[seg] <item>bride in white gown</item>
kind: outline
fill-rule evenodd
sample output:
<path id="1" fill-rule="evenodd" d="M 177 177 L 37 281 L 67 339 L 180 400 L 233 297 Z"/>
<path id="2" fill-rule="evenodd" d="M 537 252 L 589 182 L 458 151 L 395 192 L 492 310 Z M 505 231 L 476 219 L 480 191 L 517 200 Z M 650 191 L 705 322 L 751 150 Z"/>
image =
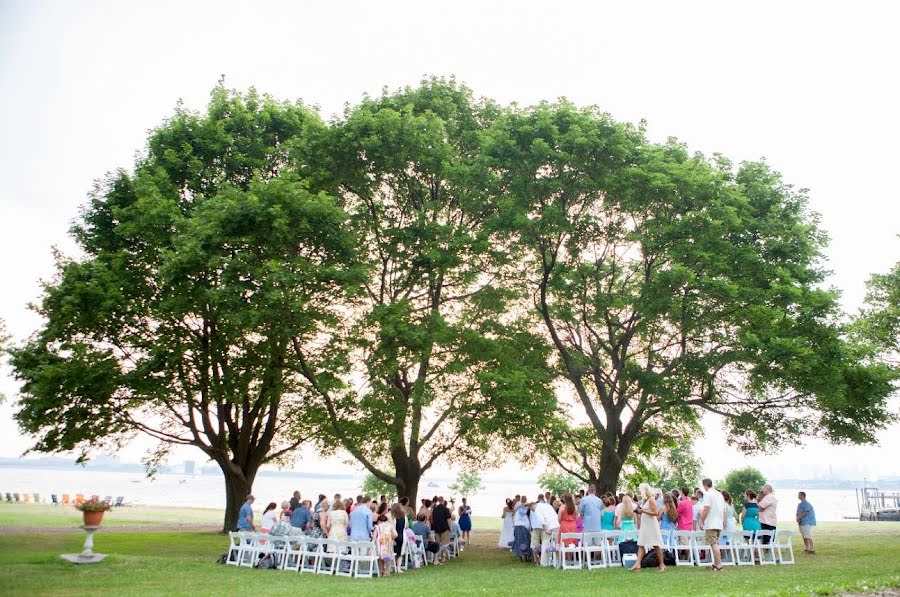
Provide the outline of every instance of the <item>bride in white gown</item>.
<path id="1" fill-rule="evenodd" d="M 505 549 L 510 549 L 510 545 L 514 540 L 514 528 L 513 519 L 514 511 L 512 499 L 507 499 L 502 514 L 503 521 L 499 540 L 498 547 Z"/>

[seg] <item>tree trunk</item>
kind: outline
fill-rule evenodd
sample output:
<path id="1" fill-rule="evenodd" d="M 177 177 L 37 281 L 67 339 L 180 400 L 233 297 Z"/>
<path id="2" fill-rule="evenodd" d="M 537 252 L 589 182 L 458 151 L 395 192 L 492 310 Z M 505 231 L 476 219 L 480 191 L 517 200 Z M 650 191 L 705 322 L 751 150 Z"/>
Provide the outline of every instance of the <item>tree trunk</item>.
<path id="1" fill-rule="evenodd" d="M 622 466 L 617 459 L 605 457 L 605 453 L 601 457 L 600 468 L 597 475 L 596 485 L 598 493 L 610 492 L 615 493 L 617 492 L 619 478 L 621 473 Z"/>
<path id="2" fill-rule="evenodd" d="M 236 530 L 239 510 L 246 498 L 251 492 L 253 482 L 255 478 L 255 473 L 249 477 L 241 472 L 235 472 L 233 466 L 222 467 L 222 470 L 225 482 L 226 498 L 226 506 L 224 516 L 223 529 L 223 533 Z"/>
<path id="3" fill-rule="evenodd" d="M 418 488 L 422 475 L 420 464 L 411 458 L 398 459 L 394 458 L 395 470 L 395 474 L 400 482 L 396 484 L 398 492 L 398 498 L 406 496 L 409 500 L 410 505 L 414 510 L 418 510 L 417 499 Z"/>

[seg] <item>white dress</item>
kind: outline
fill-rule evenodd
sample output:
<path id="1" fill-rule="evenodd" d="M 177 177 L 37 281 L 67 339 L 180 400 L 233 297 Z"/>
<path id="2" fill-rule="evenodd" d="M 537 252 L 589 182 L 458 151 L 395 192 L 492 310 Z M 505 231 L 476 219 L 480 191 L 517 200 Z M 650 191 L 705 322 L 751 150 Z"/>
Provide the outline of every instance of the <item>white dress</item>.
<path id="1" fill-rule="evenodd" d="M 503 515 L 503 520 L 498 547 L 506 549 L 510 549 L 510 545 L 514 540 L 514 534 L 513 513 L 508 511 Z"/>

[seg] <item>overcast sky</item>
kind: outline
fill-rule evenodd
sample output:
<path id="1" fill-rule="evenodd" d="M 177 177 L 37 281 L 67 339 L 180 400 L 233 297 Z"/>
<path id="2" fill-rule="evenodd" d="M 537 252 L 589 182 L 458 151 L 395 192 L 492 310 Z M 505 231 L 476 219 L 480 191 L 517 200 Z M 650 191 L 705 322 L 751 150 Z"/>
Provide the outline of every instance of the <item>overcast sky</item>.
<path id="1" fill-rule="evenodd" d="M 0 0 L 0 260 L 3 286 L 0 314 L 17 340 L 28 336 L 40 323 L 25 305 L 39 296 L 39 280 L 52 274 L 52 247 L 74 251 L 66 232 L 95 180 L 114 168 L 130 167 L 149 130 L 170 114 L 179 97 L 190 107 L 202 110 L 216 81 L 225 73 L 228 87 L 253 87 L 278 97 L 318 104 L 326 117 L 384 86 L 415 85 L 423 75 L 454 75 L 480 94 L 502 102 L 532 103 L 564 96 L 579 104 L 597 104 L 621 121 L 647 120 L 652 139 L 674 136 L 705 153 L 720 152 L 736 161 L 765 157 L 792 184 L 810 189 L 811 204 L 832 240 L 827 251 L 832 284 L 843 292 L 842 303 L 851 313 L 860 306 L 869 274 L 887 271 L 900 257 L 900 197 L 897 180 L 900 132 L 898 77 L 900 4 L 889 2 L 441 2 L 198 2 L 194 1 L 58 2 Z M 830 447 L 812 439 L 804 447 L 750 460 L 771 476 L 833 476 L 852 478 L 900 473 L 900 464 L 885 455 L 900 453 L 899 425 L 883 435 L 881 447 Z M 718 476 L 745 460 L 725 445 L 716 420 L 697 446 L 710 474 Z M 0 409 L 0 456 L 17 456 L 28 445 L 11 420 L 15 384 L 6 371 L 0 377 L 0 389 L 9 399 Z M 147 445 L 138 442 L 122 455 L 137 460 Z M 317 471 L 327 465 L 307 462 L 297 467 Z"/>

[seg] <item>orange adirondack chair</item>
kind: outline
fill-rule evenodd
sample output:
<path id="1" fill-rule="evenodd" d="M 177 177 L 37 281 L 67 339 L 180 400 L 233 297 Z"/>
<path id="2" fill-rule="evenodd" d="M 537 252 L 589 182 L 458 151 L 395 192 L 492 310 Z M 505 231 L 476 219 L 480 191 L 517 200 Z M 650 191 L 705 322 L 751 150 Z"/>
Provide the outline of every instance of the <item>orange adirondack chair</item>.
<path id="1" fill-rule="evenodd" d="M 22 494 L 22 498 L 24 503 L 30 503 L 31 499 L 30 495 L 27 492 Z"/>
<path id="2" fill-rule="evenodd" d="M 65 505 L 70 505 L 71 502 L 70 495 L 66 493 L 62 494 L 62 504 Z"/>
<path id="3" fill-rule="evenodd" d="M 76 506 L 82 504 L 85 500 L 84 495 L 80 493 L 76 493 L 74 503 Z"/>

